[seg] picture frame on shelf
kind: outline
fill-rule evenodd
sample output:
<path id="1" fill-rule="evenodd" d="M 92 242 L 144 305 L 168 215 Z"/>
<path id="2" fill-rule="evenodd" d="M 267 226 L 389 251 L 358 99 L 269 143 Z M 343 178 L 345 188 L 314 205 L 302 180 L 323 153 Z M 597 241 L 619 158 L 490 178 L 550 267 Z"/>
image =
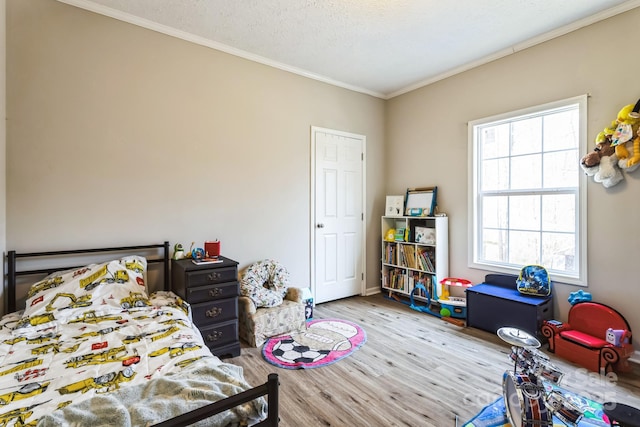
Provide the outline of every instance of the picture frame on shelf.
<path id="1" fill-rule="evenodd" d="M 407 189 L 405 200 L 404 213 L 407 216 L 434 216 L 436 211 L 437 201 L 437 186 L 432 187 L 412 188 Z"/>
<path id="2" fill-rule="evenodd" d="M 399 217 L 403 216 L 404 208 L 404 196 L 400 195 L 387 195 L 386 198 L 385 216 L 395 217 Z"/>
<path id="3" fill-rule="evenodd" d="M 435 243 L 435 229 L 426 227 L 422 227 L 416 226 L 415 229 L 415 243 L 434 245 Z"/>

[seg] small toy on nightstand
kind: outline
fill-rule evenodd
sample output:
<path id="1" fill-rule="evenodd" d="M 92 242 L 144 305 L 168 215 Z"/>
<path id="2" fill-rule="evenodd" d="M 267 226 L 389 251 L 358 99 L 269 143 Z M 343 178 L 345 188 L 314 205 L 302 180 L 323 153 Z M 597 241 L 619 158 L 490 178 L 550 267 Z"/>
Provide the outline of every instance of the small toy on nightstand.
<path id="1" fill-rule="evenodd" d="M 176 243 L 174 247 L 174 251 L 173 258 L 175 260 L 179 260 L 185 258 L 184 249 L 181 243 Z"/>

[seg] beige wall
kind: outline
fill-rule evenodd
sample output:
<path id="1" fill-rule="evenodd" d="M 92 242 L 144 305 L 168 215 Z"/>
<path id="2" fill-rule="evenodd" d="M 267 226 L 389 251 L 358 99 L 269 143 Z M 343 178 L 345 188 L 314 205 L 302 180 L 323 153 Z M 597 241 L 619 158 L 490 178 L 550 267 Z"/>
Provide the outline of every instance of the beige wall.
<path id="1" fill-rule="evenodd" d="M 6 24 L 6 0 L 0 0 L 0 120 L 0 216 L 0 253 L 5 253 L 6 249 L 6 119 Z M 4 277 L 4 261 L 0 266 L 0 271 L 1 277 Z"/>
<path id="2" fill-rule="evenodd" d="M 220 238 L 223 253 L 245 265 L 267 257 L 279 260 L 289 269 L 294 284 L 308 287 L 310 266 L 310 127 L 315 125 L 367 136 L 366 208 L 369 222 L 376 224 L 381 207 L 384 182 L 383 163 L 384 100 L 328 85 L 96 14 L 52 0 L 7 1 L 8 56 L 7 233 L 7 248 L 22 250 L 49 249 L 147 243 L 167 240 L 187 244 Z M 368 287 L 379 289 L 378 227 L 367 227 L 367 263 Z"/>
<path id="3" fill-rule="evenodd" d="M 640 61 L 639 56 L 619 48 L 622 40 L 630 40 L 636 35 L 640 9 L 636 9 L 556 39 L 390 100 L 387 105 L 386 156 L 390 165 L 403 165 L 388 173 L 386 193 L 399 193 L 409 186 L 438 186 L 439 207 L 450 216 L 450 271 L 452 275 L 480 281 L 487 272 L 468 268 L 467 248 L 471 241 L 468 231 L 467 158 L 468 151 L 467 122 L 505 112 L 583 94 L 589 94 L 588 111 L 589 151 L 597 133 L 609 124 L 622 106 L 636 102 L 640 96 L 640 79 L 635 78 Z M 608 304 L 622 312 L 635 330 L 640 331 L 640 312 L 636 309 L 640 291 L 637 268 L 640 255 L 640 228 L 636 226 L 640 211 L 640 170 L 625 176 L 625 181 L 608 190 L 590 179 L 588 185 L 588 290 L 596 301 Z M 556 317 L 566 320 L 568 294 L 580 288 L 567 285 L 556 285 Z"/>
<path id="4" fill-rule="evenodd" d="M 281 260 L 290 269 L 294 283 L 309 284 L 310 126 L 314 125 L 367 135 L 367 285 L 371 291 L 379 288 L 379 220 L 386 194 L 402 194 L 407 187 L 438 185 L 440 208 L 450 215 L 450 274 L 480 281 L 487 272 L 467 267 L 467 121 L 589 92 L 589 140 L 612 119 L 619 108 L 640 98 L 640 82 L 634 78 L 639 60 L 634 51 L 619 52 L 620 40 L 632 40 L 640 13 L 637 9 L 393 99 L 387 102 L 284 72 L 50 0 L 7 1 L 7 190 L 6 247 L 27 250 L 161 241 L 188 243 L 221 238 L 224 252 L 244 265 L 266 256 Z M 630 320 L 633 329 L 640 330 L 640 315 L 633 304 L 640 294 L 635 268 L 639 252 L 640 232 L 634 225 L 639 213 L 640 170 L 610 190 L 590 181 L 588 187 L 589 290 L 597 300 L 614 306 Z M 556 311 L 563 319 L 568 309 L 567 297 L 576 287 L 556 285 Z"/>

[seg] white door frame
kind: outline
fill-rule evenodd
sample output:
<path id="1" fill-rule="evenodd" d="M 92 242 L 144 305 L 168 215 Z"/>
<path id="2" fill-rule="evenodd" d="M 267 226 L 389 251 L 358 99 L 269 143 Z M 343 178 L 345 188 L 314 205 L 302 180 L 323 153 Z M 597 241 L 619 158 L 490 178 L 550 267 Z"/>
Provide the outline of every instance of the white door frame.
<path id="1" fill-rule="evenodd" d="M 363 156 L 362 163 L 361 179 L 362 185 L 362 209 L 361 233 L 362 239 L 361 243 L 362 247 L 362 276 L 360 294 L 365 296 L 366 292 L 366 245 L 366 174 L 366 136 L 322 127 L 311 126 L 311 172 L 310 185 L 311 185 L 310 194 L 310 287 L 311 292 L 315 302 L 316 298 L 315 254 L 316 240 L 316 220 L 315 216 L 316 196 L 316 184 L 315 180 L 316 174 L 316 132 L 332 133 L 339 136 L 356 138 L 362 140 L 362 152 Z"/>

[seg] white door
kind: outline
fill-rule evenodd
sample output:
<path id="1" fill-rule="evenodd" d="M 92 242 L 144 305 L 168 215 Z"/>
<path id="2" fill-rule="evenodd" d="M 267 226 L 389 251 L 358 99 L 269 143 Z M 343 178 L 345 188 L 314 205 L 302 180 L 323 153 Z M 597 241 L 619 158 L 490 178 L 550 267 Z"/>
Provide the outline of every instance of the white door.
<path id="1" fill-rule="evenodd" d="M 364 166 L 365 136 L 327 129 L 312 127 L 312 164 L 313 174 L 312 181 L 312 248 L 311 253 L 312 287 L 316 304 L 355 295 L 363 294 L 365 253 L 364 236 Z"/>

